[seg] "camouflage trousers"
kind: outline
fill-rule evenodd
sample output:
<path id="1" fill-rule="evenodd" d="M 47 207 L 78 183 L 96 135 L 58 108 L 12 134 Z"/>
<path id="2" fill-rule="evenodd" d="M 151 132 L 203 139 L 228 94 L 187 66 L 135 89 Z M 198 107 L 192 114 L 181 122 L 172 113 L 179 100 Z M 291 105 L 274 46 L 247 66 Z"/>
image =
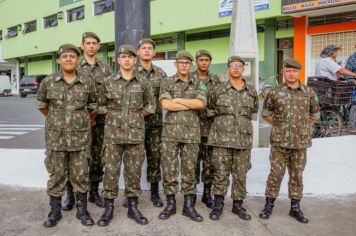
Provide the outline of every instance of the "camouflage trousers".
<path id="1" fill-rule="evenodd" d="M 229 180 L 230 172 L 232 175 L 232 186 L 231 195 L 234 200 L 243 200 L 246 196 L 246 176 L 247 172 L 251 169 L 251 149 L 237 149 L 218 147 L 213 147 L 212 161 L 214 168 L 213 193 L 215 195 L 221 195 L 226 196 L 229 184 Z"/>
<path id="2" fill-rule="evenodd" d="M 146 129 L 145 134 L 145 146 L 147 161 L 147 181 L 151 183 L 159 182 L 161 179 L 161 171 L 160 167 L 161 157 L 159 147 L 161 139 L 161 133 L 162 129 L 160 128 L 155 128 L 153 129 Z"/>
<path id="3" fill-rule="evenodd" d="M 89 172 L 90 181 L 91 183 L 96 182 L 101 182 L 102 180 L 103 173 L 102 158 L 101 159 L 103 141 L 104 135 L 104 125 L 99 124 L 101 125 L 96 125 L 92 127 L 92 135 L 91 156 L 91 160 Z"/>
<path id="4" fill-rule="evenodd" d="M 270 172 L 268 177 L 265 195 L 272 198 L 277 198 L 279 193 L 281 183 L 283 179 L 285 173 L 286 167 L 288 168 L 289 178 L 288 188 L 289 190 L 289 198 L 294 199 L 300 200 L 302 198 L 303 186 L 303 182 L 302 175 L 306 164 L 307 158 L 306 153 L 306 149 L 291 149 L 272 146 L 270 156 Z"/>
<path id="5" fill-rule="evenodd" d="M 214 171 L 212 163 L 211 164 L 212 147 L 207 145 L 208 137 L 201 137 L 201 143 L 199 146 L 199 151 L 197 164 L 196 175 L 196 179 L 198 184 L 200 181 L 200 175 L 201 177 L 201 181 L 205 184 L 212 184 L 214 175 L 213 174 Z M 202 171 L 201 168 L 201 161 L 202 163 Z"/>
<path id="6" fill-rule="evenodd" d="M 49 174 L 49 179 L 47 183 L 47 191 L 48 195 L 56 197 L 60 197 L 64 195 L 66 183 L 69 173 L 69 177 L 73 186 L 73 191 L 76 193 L 86 193 L 89 189 L 89 166 L 88 159 L 90 158 L 90 154 L 88 150 L 74 151 L 66 152 L 68 151 L 59 151 L 47 150 L 46 153 L 45 164 L 47 171 Z"/>
<path id="7" fill-rule="evenodd" d="M 199 144 L 186 143 L 170 142 L 162 142 L 160 146 L 161 154 L 162 155 L 161 162 L 163 173 L 163 183 L 164 193 L 167 195 L 173 195 L 177 194 L 179 188 L 178 177 L 181 172 L 181 189 L 185 195 L 190 194 L 196 194 L 196 174 L 195 174 L 197 162 L 197 158 L 199 150 Z M 179 164 L 178 153 L 180 157 L 181 162 Z"/>
<path id="8" fill-rule="evenodd" d="M 118 182 L 120 174 L 122 160 L 124 164 L 124 172 L 125 190 L 124 192 L 126 197 L 135 197 L 141 195 L 141 185 L 140 185 L 142 165 L 144 160 L 144 144 L 143 143 L 139 144 L 104 144 L 103 149 L 102 161 L 104 168 L 102 197 L 108 199 L 113 199 L 117 198 L 119 189 Z"/>

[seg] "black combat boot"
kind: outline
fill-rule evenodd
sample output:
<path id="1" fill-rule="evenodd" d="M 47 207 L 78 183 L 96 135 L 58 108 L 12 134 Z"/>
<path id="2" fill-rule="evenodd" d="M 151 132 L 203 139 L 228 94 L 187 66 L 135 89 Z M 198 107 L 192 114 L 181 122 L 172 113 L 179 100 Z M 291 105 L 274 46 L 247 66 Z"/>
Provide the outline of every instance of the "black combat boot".
<path id="1" fill-rule="evenodd" d="M 66 189 L 67 191 L 66 198 L 63 203 L 62 208 L 62 210 L 67 211 L 69 211 L 73 209 L 75 203 L 75 199 L 73 191 L 73 187 L 70 181 L 67 181 L 66 184 Z"/>
<path id="2" fill-rule="evenodd" d="M 201 222 L 203 221 L 203 217 L 195 210 L 194 205 L 195 207 L 194 200 L 194 196 L 197 196 L 194 194 L 187 194 L 189 195 L 184 195 L 184 204 L 182 214 L 187 217 L 188 217 L 192 220 L 197 222 Z"/>
<path id="3" fill-rule="evenodd" d="M 158 207 L 163 207 L 163 203 L 159 195 L 159 186 L 158 182 L 154 182 L 156 183 L 151 183 L 151 201 L 153 202 L 153 206 Z"/>
<path id="4" fill-rule="evenodd" d="M 86 226 L 90 226 L 94 224 L 94 222 L 89 213 L 87 210 L 87 193 L 79 193 L 77 194 L 76 195 L 77 202 L 76 207 L 77 209 L 76 218 L 81 220 L 81 223 Z"/>
<path id="5" fill-rule="evenodd" d="M 235 200 L 234 199 L 233 204 L 232 212 L 238 215 L 241 219 L 246 220 L 251 220 L 251 215 L 250 215 L 247 213 L 245 208 L 243 207 L 242 206 L 243 200 Z"/>
<path id="6" fill-rule="evenodd" d="M 175 195 L 167 195 L 166 197 L 167 203 L 166 207 L 164 209 L 159 215 L 159 219 L 165 220 L 169 218 L 173 215 L 176 214 L 176 204 Z"/>
<path id="7" fill-rule="evenodd" d="M 266 197 L 266 202 L 263 210 L 260 212 L 259 217 L 262 219 L 268 219 L 272 214 L 273 209 L 275 200 L 275 198 Z"/>
<path id="8" fill-rule="evenodd" d="M 105 210 L 103 214 L 97 223 L 100 226 L 107 226 L 109 224 L 113 217 L 114 205 L 114 199 L 106 199 L 104 200 Z"/>
<path id="9" fill-rule="evenodd" d="M 147 217 L 146 219 L 138 209 L 137 207 L 138 201 L 138 197 L 128 197 L 128 212 L 127 214 L 128 218 L 133 219 L 137 222 L 136 223 L 143 225 L 146 225 L 148 222 Z"/>
<path id="10" fill-rule="evenodd" d="M 126 196 L 123 202 L 123 207 L 128 208 L 129 202 L 127 197 Z"/>
<path id="11" fill-rule="evenodd" d="M 211 184 L 204 184 L 204 188 L 203 195 L 201 200 L 207 207 L 212 209 L 213 208 L 214 200 L 212 199 L 211 192 Z"/>
<path id="12" fill-rule="evenodd" d="M 56 225 L 58 221 L 62 218 L 61 211 L 61 197 L 56 197 L 50 196 L 50 205 L 51 209 L 46 220 L 43 222 L 43 226 L 46 227 L 52 227 Z"/>
<path id="13" fill-rule="evenodd" d="M 96 206 L 100 207 L 104 207 L 104 202 L 102 198 L 100 196 L 98 192 L 99 182 L 97 181 L 93 182 L 92 181 L 89 193 L 89 199 L 88 197 L 89 202 L 95 203 Z"/>
<path id="14" fill-rule="evenodd" d="M 291 216 L 301 223 L 305 223 L 305 224 L 309 222 L 309 220 L 308 219 L 304 217 L 304 214 L 300 208 L 300 200 L 295 199 L 291 199 L 291 208 L 289 214 Z"/>
<path id="15" fill-rule="evenodd" d="M 222 215 L 224 204 L 224 196 L 220 195 L 215 195 L 214 203 L 213 205 L 213 209 L 210 213 L 209 217 L 213 220 L 219 220 L 220 216 Z"/>

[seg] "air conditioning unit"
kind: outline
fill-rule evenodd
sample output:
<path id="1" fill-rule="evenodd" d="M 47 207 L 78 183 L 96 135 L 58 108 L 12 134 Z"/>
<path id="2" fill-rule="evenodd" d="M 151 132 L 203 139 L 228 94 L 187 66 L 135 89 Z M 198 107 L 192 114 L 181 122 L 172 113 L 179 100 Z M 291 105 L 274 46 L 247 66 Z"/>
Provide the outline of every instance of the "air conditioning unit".
<path id="1" fill-rule="evenodd" d="M 57 19 L 63 19 L 64 17 L 64 12 L 62 11 L 58 12 L 57 13 Z"/>

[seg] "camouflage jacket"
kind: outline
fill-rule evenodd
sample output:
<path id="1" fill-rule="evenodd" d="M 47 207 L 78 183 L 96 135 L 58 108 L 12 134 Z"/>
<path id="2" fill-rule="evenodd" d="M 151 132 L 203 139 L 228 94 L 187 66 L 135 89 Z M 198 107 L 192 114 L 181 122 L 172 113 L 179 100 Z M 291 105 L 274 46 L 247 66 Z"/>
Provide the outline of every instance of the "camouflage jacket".
<path id="1" fill-rule="evenodd" d="M 200 126 L 199 117 L 196 110 L 186 110 L 184 111 L 167 111 L 163 121 L 162 136 L 162 141 L 167 141 L 187 143 L 200 143 L 201 139 L 200 130 Z M 180 98 L 193 99 L 198 99 L 202 101 L 205 107 L 206 103 L 206 91 L 207 89 L 205 83 L 203 83 L 197 78 L 190 76 L 190 79 L 186 82 L 179 79 L 178 75 L 164 79 L 162 79 L 159 100 L 166 99 Z"/>
<path id="2" fill-rule="evenodd" d="M 167 76 L 165 72 L 159 67 L 152 65 L 152 69 L 149 71 L 145 70 L 142 65 L 139 65 L 136 69 L 138 74 L 143 78 L 147 78 L 150 83 L 153 90 L 156 101 L 156 109 L 155 113 L 145 117 L 145 125 L 146 129 L 149 128 L 157 128 L 162 127 L 162 110 L 158 98 L 159 100 L 160 85 L 162 78 L 166 78 Z"/>
<path id="3" fill-rule="evenodd" d="M 251 120 L 257 118 L 258 108 L 258 95 L 253 86 L 249 85 L 245 82 L 244 87 L 240 90 L 235 89 L 231 84 L 229 80 L 221 84 L 212 92 L 208 108 L 214 112 L 215 117 L 209 134 L 208 145 L 222 147 L 238 149 L 252 149 L 252 139 L 253 129 Z"/>
<path id="4" fill-rule="evenodd" d="M 286 83 L 284 83 L 274 88 L 271 92 L 269 92 L 264 100 L 262 116 L 273 116 L 273 124 L 270 141 L 272 146 L 294 149 L 304 149 L 311 146 L 311 141 L 312 127 L 306 120 L 311 117 L 318 119 L 320 115 L 317 95 L 315 93 L 312 88 L 307 87 L 306 85 L 300 84 L 297 89 L 292 89 L 288 87 Z"/>
<path id="5" fill-rule="evenodd" d="M 123 79 L 120 72 L 115 76 L 111 76 L 104 81 L 100 89 L 98 101 L 98 113 L 101 114 L 107 113 L 104 131 L 104 142 L 112 144 L 136 144 L 144 142 L 145 134 L 145 125 L 144 121 L 143 110 L 150 113 L 154 113 L 156 109 L 156 104 L 152 88 L 149 82 L 136 74 L 129 80 Z"/>
<path id="6" fill-rule="evenodd" d="M 208 117 L 207 114 L 207 108 L 203 109 L 201 109 L 197 111 L 199 116 L 200 122 L 200 128 L 201 136 L 204 137 L 208 137 L 209 135 L 210 128 L 213 122 L 212 117 Z M 207 85 L 207 95 L 206 93 L 207 100 L 207 104 L 209 104 L 209 99 L 211 91 L 216 88 L 216 86 L 222 82 L 217 75 L 209 72 L 207 77 L 208 78 L 204 79 L 198 77 L 197 71 L 196 71 L 192 73 L 192 76 L 198 78 Z"/>
<path id="7" fill-rule="evenodd" d="M 90 123 L 90 117 L 87 109 L 96 109 L 96 103 L 97 97 L 95 83 L 91 80 L 78 74 L 78 76 L 72 84 L 65 82 L 60 71 L 48 76 L 41 82 L 37 96 L 37 108 L 48 108 L 49 112 L 45 124 L 45 134 L 46 148 L 50 150 L 61 151 L 74 151 L 83 150 L 89 148 L 91 142 Z"/>
<path id="8" fill-rule="evenodd" d="M 79 64 L 77 68 L 80 72 L 81 74 L 89 77 L 95 81 L 96 87 L 97 92 L 98 92 L 101 85 L 106 77 L 108 77 L 112 75 L 112 70 L 108 64 L 98 60 L 96 62 L 94 65 L 89 64 L 85 59 L 82 59 Z M 104 115 L 97 115 L 96 119 L 96 124 L 99 125 L 104 125 L 105 121 L 105 119 Z"/>

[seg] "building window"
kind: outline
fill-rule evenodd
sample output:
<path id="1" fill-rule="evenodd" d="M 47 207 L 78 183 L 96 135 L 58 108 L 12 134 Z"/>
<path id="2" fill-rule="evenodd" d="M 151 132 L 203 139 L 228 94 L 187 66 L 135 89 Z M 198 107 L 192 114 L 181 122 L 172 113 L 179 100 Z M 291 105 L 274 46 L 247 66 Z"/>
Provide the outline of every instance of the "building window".
<path id="1" fill-rule="evenodd" d="M 352 11 L 354 12 L 346 12 L 335 14 L 329 15 L 325 15 L 313 17 L 309 17 L 308 20 L 308 22 L 309 26 L 324 25 L 328 24 L 332 24 L 348 22 L 352 22 L 356 20 L 356 11 Z"/>
<path id="2" fill-rule="evenodd" d="M 7 29 L 7 35 L 5 35 L 9 38 L 14 37 L 18 35 L 18 26 L 14 26 Z"/>
<path id="3" fill-rule="evenodd" d="M 154 59 L 157 60 L 175 60 L 177 52 L 178 51 L 174 50 L 172 51 L 166 51 L 160 52 L 156 52 Z"/>
<path id="4" fill-rule="evenodd" d="M 0 40 L 2 40 L 2 30 L 0 30 Z"/>
<path id="5" fill-rule="evenodd" d="M 44 18 L 44 28 L 48 28 L 53 27 L 58 25 L 58 21 L 57 14 L 55 14 L 45 17 Z"/>
<path id="6" fill-rule="evenodd" d="M 29 22 L 25 23 L 24 22 L 24 26 L 23 33 L 28 33 L 33 32 L 37 30 L 37 24 L 36 20 L 32 21 Z"/>
<path id="7" fill-rule="evenodd" d="M 186 41 L 194 41 L 210 39 L 216 38 L 229 37 L 230 35 L 230 28 L 226 29 L 218 30 L 202 32 L 197 33 L 187 34 Z"/>
<path id="8" fill-rule="evenodd" d="M 114 1 L 112 0 L 102 0 L 94 3 L 94 14 L 97 15 L 98 15 L 109 12 L 114 11 Z"/>
<path id="9" fill-rule="evenodd" d="M 177 35 L 172 36 L 163 38 L 153 39 L 156 44 L 156 45 L 160 45 L 167 44 L 177 43 Z"/>
<path id="10" fill-rule="evenodd" d="M 84 19 L 84 6 L 80 6 L 82 7 L 75 8 L 67 11 L 67 21 L 70 22 Z"/>
<path id="11" fill-rule="evenodd" d="M 277 21 L 277 30 L 283 30 L 290 29 L 294 27 L 294 19 L 287 19 L 289 20 L 285 20 Z"/>

